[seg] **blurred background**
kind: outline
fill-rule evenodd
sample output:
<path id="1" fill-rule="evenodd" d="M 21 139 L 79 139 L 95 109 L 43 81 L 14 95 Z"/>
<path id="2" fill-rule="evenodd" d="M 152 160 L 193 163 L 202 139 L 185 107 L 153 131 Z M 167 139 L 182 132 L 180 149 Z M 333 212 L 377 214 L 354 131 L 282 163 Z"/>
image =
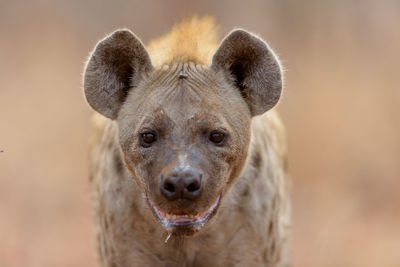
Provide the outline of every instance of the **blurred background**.
<path id="1" fill-rule="evenodd" d="M 195 1 L 129 1 L 125 0 L 103 1 L 53 0 L 10 1 L 0 0 L 0 151 L 0 208 L 0 267 L 95 266 L 96 260 L 90 188 L 88 181 L 88 144 L 91 111 L 84 100 L 81 85 L 81 73 L 87 56 L 98 40 L 111 31 L 120 27 L 130 28 L 146 43 L 168 30 L 183 18 L 196 14 L 210 14 L 215 16 L 220 28 L 221 37 L 235 27 L 243 27 L 264 37 L 279 55 L 286 69 L 285 94 L 278 108 L 288 131 L 291 171 L 293 182 L 293 255 L 294 267 L 338 267 L 400 266 L 400 89 L 399 85 L 400 55 L 400 2 L 365 0 L 246 1 L 209 0 Z"/>

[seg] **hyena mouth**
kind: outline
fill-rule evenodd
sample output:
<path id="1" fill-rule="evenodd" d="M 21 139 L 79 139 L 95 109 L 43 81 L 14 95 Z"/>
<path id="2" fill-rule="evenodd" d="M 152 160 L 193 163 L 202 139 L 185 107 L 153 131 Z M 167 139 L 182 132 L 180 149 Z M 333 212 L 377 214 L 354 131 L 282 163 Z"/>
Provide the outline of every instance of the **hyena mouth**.
<path id="1" fill-rule="evenodd" d="M 163 226 L 169 231 L 172 231 L 177 228 L 188 227 L 194 228 L 198 230 L 213 216 L 219 206 L 221 194 L 217 198 L 214 202 L 206 211 L 199 213 L 195 215 L 189 215 L 173 214 L 164 212 L 158 209 L 152 202 L 148 196 L 147 199 L 149 203 L 152 208 L 153 212 L 160 221 Z"/>

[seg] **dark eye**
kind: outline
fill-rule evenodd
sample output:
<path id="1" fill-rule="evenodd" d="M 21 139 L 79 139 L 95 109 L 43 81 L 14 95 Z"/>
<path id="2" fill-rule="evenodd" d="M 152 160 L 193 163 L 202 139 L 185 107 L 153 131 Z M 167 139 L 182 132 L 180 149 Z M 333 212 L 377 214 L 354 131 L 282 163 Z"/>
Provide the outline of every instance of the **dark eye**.
<path id="1" fill-rule="evenodd" d="M 157 140 L 157 137 L 155 133 L 147 132 L 146 133 L 142 133 L 141 135 L 141 139 L 142 145 L 147 146 L 151 145 L 153 143 Z"/>
<path id="2" fill-rule="evenodd" d="M 210 135 L 209 140 L 214 143 L 218 145 L 220 145 L 224 142 L 225 138 L 225 135 L 223 133 L 219 132 L 211 132 Z"/>

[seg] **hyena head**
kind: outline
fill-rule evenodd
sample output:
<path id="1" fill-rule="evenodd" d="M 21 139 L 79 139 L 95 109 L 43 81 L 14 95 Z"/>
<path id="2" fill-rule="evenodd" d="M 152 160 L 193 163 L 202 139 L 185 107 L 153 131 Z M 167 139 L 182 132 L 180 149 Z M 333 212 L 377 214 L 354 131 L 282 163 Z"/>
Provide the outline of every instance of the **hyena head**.
<path id="1" fill-rule="evenodd" d="M 278 103 L 282 88 L 281 69 L 277 58 L 265 42 L 256 36 L 244 30 L 238 29 L 230 33 L 221 43 L 213 55 L 210 64 L 187 60 L 177 59 L 154 67 L 149 55 L 142 43 L 133 33 L 127 30 L 118 30 L 99 42 L 90 56 L 84 75 L 84 89 L 87 100 L 91 107 L 103 115 L 117 122 L 119 130 L 119 142 L 126 167 L 147 200 L 155 216 L 168 231 L 177 234 L 191 235 L 199 230 L 217 211 L 218 207 L 231 186 L 239 176 L 246 160 L 251 134 L 251 117 L 262 114 Z"/>

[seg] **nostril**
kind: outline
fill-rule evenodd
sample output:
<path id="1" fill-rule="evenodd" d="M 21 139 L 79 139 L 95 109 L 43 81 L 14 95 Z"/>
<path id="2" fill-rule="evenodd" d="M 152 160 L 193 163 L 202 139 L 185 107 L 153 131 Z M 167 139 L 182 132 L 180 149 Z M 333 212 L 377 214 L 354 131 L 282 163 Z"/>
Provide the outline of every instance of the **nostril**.
<path id="1" fill-rule="evenodd" d="M 202 190 L 202 177 L 200 176 L 196 178 L 193 178 L 195 177 L 185 179 L 184 182 L 183 198 L 194 200 L 201 196 Z"/>
<path id="2" fill-rule="evenodd" d="M 181 193 L 180 194 L 181 191 L 179 183 L 177 183 L 176 179 L 174 179 L 168 178 L 161 182 L 160 187 L 162 195 L 164 195 L 167 199 L 172 200 L 176 199 L 176 198 L 180 197 Z"/>
<path id="3" fill-rule="evenodd" d="M 200 189 L 200 185 L 199 181 L 195 181 L 191 183 L 185 188 L 190 192 L 194 192 Z"/>
<path id="4" fill-rule="evenodd" d="M 169 192 L 174 193 L 175 191 L 175 187 L 173 183 L 169 182 L 168 182 L 164 184 L 164 188 Z"/>

